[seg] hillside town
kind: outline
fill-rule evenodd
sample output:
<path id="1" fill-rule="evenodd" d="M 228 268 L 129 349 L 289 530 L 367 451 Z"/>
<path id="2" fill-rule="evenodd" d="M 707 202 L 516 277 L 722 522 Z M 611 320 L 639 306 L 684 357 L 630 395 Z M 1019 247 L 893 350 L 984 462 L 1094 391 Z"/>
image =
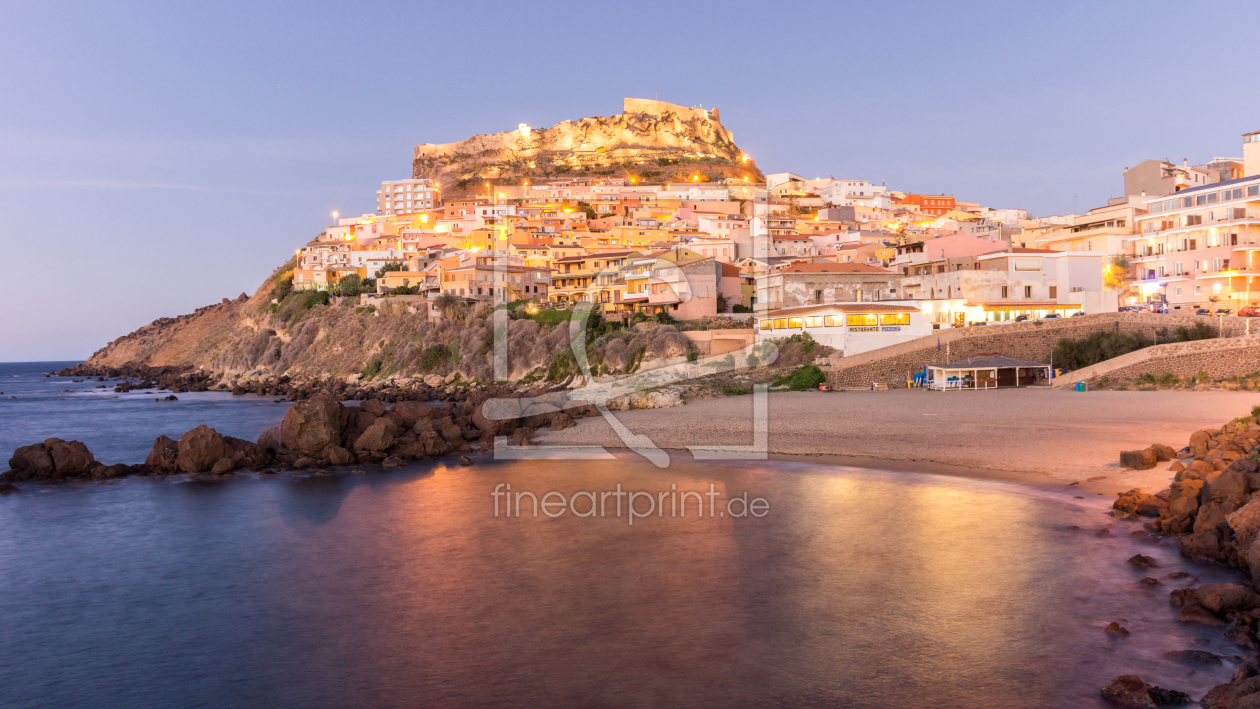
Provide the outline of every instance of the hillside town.
<path id="1" fill-rule="evenodd" d="M 720 316 L 751 324 L 759 339 L 803 333 L 844 353 L 860 352 L 924 336 L 934 329 L 983 326 L 1128 309 L 1177 314 L 1254 314 L 1260 265 L 1260 140 L 1260 131 L 1243 135 L 1242 157 L 1218 157 L 1199 165 L 1152 159 L 1118 171 L 1125 194 L 1077 214 L 1032 217 L 1025 209 L 967 201 L 962 196 L 904 191 L 865 179 L 808 178 L 792 173 L 713 178 L 698 166 L 686 181 L 653 182 L 656 173 L 574 176 L 534 183 L 493 178 L 443 186 L 438 180 L 420 177 L 382 181 L 372 214 L 341 217 L 297 252 L 292 289 L 434 302 L 439 297 L 543 309 L 567 309 L 588 302 L 606 318 L 666 318 L 684 321 Z"/>

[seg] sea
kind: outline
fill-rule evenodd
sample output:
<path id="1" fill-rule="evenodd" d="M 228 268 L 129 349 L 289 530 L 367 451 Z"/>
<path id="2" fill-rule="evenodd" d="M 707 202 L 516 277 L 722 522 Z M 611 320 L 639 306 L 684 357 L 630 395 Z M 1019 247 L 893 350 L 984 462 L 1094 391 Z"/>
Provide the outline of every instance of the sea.
<path id="1" fill-rule="evenodd" d="M 1230 677 L 1241 653 L 1212 628 L 1176 623 L 1168 592 L 1191 583 L 1239 580 L 1223 569 L 1182 559 L 1173 544 L 1143 536 L 1140 525 L 1107 517 L 1109 498 L 988 480 L 782 461 L 699 462 L 677 457 L 662 469 L 628 452 L 603 460 L 503 460 L 474 455 L 474 466 L 431 460 L 396 470 L 361 465 L 330 474 L 239 475 L 220 482 L 171 477 L 23 486 L 21 492 L 0 497 L 0 707 L 1103 707 L 1099 688 L 1122 673 L 1199 696 Z M 113 383 L 43 376 L 70 363 L 0 364 L 0 453 L 50 437 L 84 441 L 102 463 L 142 462 L 156 435 L 177 436 L 200 423 L 251 440 L 281 419 L 288 402 L 215 392 L 178 394 L 178 402 L 154 402 L 169 392 L 112 393 Z M 1221 665 L 1187 666 L 1166 655 L 1187 648 L 1224 655 Z M 1139 568 L 1125 561 L 1138 552 L 1155 558 L 1158 568 Z M 1115 620 L 1131 633 L 1118 639 L 1103 632 Z"/>

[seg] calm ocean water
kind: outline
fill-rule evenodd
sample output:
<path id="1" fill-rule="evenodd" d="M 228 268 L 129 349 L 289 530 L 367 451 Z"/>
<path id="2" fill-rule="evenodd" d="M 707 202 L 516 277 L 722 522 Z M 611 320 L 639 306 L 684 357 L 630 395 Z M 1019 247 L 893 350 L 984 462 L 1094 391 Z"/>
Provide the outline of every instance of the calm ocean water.
<path id="1" fill-rule="evenodd" d="M 1109 498 L 1082 499 L 1001 483 L 796 463 L 674 464 L 663 470 L 628 455 L 613 461 L 480 461 L 470 468 L 428 462 L 391 473 L 366 465 L 362 474 L 201 482 L 145 479 L 43 487 L 0 498 L 0 707 L 307 707 L 520 706 L 1097 707 L 1099 687 L 1125 672 L 1198 696 L 1231 674 L 1233 666 L 1194 670 L 1163 658 L 1170 649 L 1237 653 L 1216 631 L 1176 623 L 1167 596 L 1175 581 L 1151 588 L 1139 580 L 1187 569 L 1205 582 L 1232 578 L 1219 570 L 1182 561 L 1173 547 L 1129 536 L 1136 525 L 1112 522 L 1110 537 L 1097 537 Z M 177 406 L 90 392 L 61 396 L 65 383 L 42 379 L 1 387 L 20 398 L 0 400 L 4 445 L 55 435 L 84 439 L 102 459 L 138 460 L 158 432 L 173 435 L 200 421 L 245 438 L 276 422 L 284 406 L 242 397 L 182 395 Z M 745 492 L 771 505 L 763 518 L 651 516 L 629 524 L 625 515 L 586 518 L 531 516 L 527 497 L 522 517 L 495 516 L 493 492 L 500 483 L 537 495 L 623 490 L 720 492 L 719 502 Z M 1143 572 L 1124 562 L 1138 551 L 1156 558 L 1161 568 Z M 1117 641 L 1102 631 L 1114 619 L 1134 633 Z"/>

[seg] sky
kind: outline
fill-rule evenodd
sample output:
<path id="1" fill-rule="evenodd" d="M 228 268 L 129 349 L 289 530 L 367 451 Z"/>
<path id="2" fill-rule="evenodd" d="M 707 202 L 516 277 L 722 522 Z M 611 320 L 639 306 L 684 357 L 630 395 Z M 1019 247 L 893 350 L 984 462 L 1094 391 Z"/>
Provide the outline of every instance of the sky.
<path id="1" fill-rule="evenodd" d="M 872 180 L 902 191 L 945 193 L 996 208 L 1022 208 L 1037 216 L 1082 211 L 1123 193 L 1122 170 L 1149 158 L 1202 163 L 1216 156 L 1241 156 L 1241 134 L 1260 128 L 1260 93 L 1255 90 L 1258 49 L 1233 31 L 1260 21 L 1260 2 L 1032 2 L 646 2 L 308 3 L 33 2 L 0 3 L 0 239 L 9 287 L 0 310 L 0 361 L 81 360 L 108 342 L 160 317 L 173 316 L 254 290 L 279 264 L 328 225 L 332 211 L 353 215 L 372 210 L 380 180 L 408 177 L 413 146 L 620 111 L 623 96 L 721 108 L 722 122 L 764 171 Z"/>

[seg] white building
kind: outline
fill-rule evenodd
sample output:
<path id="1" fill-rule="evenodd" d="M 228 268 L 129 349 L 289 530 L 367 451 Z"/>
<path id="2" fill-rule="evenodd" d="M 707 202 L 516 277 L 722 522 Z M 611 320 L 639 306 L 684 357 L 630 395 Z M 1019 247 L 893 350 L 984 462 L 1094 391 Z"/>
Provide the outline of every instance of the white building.
<path id="1" fill-rule="evenodd" d="M 377 191 L 378 203 L 376 214 L 387 215 L 412 213 L 432 209 L 440 206 L 441 196 L 431 179 L 414 179 L 395 180 L 382 182 L 381 189 Z"/>
<path id="2" fill-rule="evenodd" d="M 932 325 L 914 305 L 861 302 L 798 307 L 771 311 L 757 318 L 755 337 L 757 343 L 807 332 L 817 342 L 835 348 L 841 356 L 849 356 L 931 335 Z"/>
<path id="3" fill-rule="evenodd" d="M 884 185 L 877 186 L 867 180 L 831 180 L 828 184 L 816 191 L 826 204 L 838 206 L 860 206 L 886 210 L 891 208 L 892 204 L 890 192 Z"/>

